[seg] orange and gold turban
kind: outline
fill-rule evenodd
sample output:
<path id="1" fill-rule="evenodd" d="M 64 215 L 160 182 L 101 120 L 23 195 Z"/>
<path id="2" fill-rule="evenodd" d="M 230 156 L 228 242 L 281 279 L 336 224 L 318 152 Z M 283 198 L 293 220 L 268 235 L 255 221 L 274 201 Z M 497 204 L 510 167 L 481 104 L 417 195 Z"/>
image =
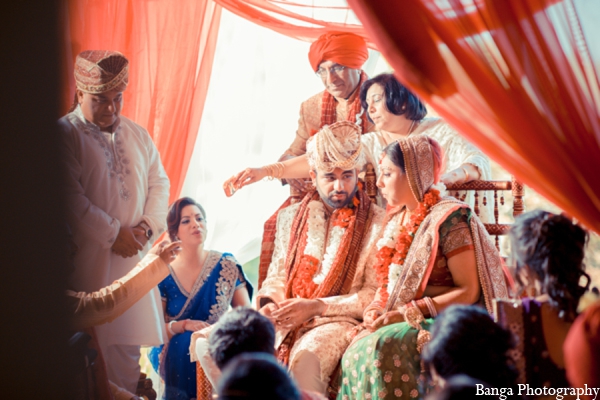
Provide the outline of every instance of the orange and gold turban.
<path id="1" fill-rule="evenodd" d="M 100 50 L 89 50 L 81 53 L 77 56 L 74 69 L 74 73 L 77 89 L 90 94 L 97 94 L 109 91 L 118 88 L 124 90 L 128 83 L 128 60 L 124 55 L 116 51 Z"/>
<path id="2" fill-rule="evenodd" d="M 339 32 L 330 32 L 320 36 L 311 46 L 309 52 L 309 61 L 315 73 L 323 60 L 332 61 L 344 66 L 355 69 L 361 69 L 368 57 L 368 52 L 365 40 L 360 36 L 351 33 Z"/>

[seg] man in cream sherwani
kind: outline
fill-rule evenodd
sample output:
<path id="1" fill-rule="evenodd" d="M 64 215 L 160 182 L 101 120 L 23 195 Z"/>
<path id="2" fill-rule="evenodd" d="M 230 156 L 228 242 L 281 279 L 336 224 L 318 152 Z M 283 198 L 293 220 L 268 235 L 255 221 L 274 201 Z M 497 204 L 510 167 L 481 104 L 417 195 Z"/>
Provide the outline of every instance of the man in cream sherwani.
<path id="1" fill-rule="evenodd" d="M 128 82 L 128 61 L 120 52 L 99 50 L 83 52 L 77 56 L 75 65 L 76 97 L 72 111 L 59 120 L 64 146 L 63 158 L 66 166 L 68 207 L 69 220 L 78 249 L 75 259 L 75 269 L 71 277 L 70 287 L 79 291 L 96 291 L 128 273 L 139 262 L 154 240 L 165 230 L 169 191 L 169 183 L 157 150 L 146 130 L 132 121 L 120 115 L 124 91 Z M 160 345 L 166 337 L 159 292 L 155 288 L 115 321 L 98 327 L 97 332 L 99 344 L 106 362 L 109 380 L 135 394 L 139 375 L 140 345 Z"/>
<path id="2" fill-rule="evenodd" d="M 385 211 L 370 201 L 366 193 L 359 188 L 358 174 L 364 163 L 359 128 L 351 122 L 342 121 L 323 128 L 308 141 L 307 154 L 316 191 L 309 192 L 302 201 L 280 210 L 277 217 L 275 248 L 266 278 L 257 294 L 257 308 L 274 322 L 276 329 L 276 351 L 280 360 L 287 364 L 301 389 L 325 394 L 332 373 L 350 342 L 352 329 L 361 322 L 364 309 L 373 298 L 377 284 L 373 266 L 376 248 L 375 244 L 381 229 Z M 219 377 L 206 354 L 206 332 L 199 332 L 192 349 L 211 380 L 216 381 Z"/>

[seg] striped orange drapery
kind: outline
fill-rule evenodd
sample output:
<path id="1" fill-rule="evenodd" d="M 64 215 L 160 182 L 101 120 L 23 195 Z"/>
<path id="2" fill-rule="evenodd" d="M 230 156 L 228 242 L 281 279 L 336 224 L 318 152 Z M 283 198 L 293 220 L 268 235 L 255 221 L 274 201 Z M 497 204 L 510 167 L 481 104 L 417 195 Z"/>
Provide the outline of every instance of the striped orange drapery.
<path id="1" fill-rule="evenodd" d="M 592 229 L 600 234 L 600 91 L 597 66 L 600 62 L 598 37 L 589 35 L 581 27 L 581 15 L 574 0 L 472 0 L 419 0 L 389 1 L 348 0 L 369 36 L 392 66 L 398 79 L 414 91 L 460 132 L 511 173 Z"/>

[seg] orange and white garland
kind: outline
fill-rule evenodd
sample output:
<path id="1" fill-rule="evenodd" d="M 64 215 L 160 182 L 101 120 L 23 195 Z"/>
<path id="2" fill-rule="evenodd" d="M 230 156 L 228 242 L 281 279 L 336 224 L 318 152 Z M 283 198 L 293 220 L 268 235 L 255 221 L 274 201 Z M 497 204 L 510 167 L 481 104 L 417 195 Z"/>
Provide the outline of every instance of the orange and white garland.
<path id="1" fill-rule="evenodd" d="M 415 235 L 421 224 L 431 210 L 431 208 L 441 200 L 440 189 L 443 191 L 444 187 L 436 188 L 432 187 L 424 196 L 424 201 L 418 203 L 417 207 L 412 213 L 408 224 L 402 225 L 400 221 L 402 215 L 398 214 L 391 219 L 385 227 L 383 235 L 376 244 L 378 250 L 376 256 L 377 260 L 375 266 L 379 287 L 378 292 L 378 301 L 382 308 L 384 307 L 389 297 L 389 288 L 393 288 L 401 273 L 403 265 Z"/>
<path id="2" fill-rule="evenodd" d="M 308 215 L 306 241 L 301 258 L 298 270 L 292 286 L 295 295 L 305 298 L 311 298 L 316 289 L 322 284 L 334 264 L 344 261 L 349 247 L 352 230 L 355 213 L 356 207 L 336 209 L 331 216 L 333 226 L 327 239 L 327 226 L 325 216 L 326 211 L 324 204 L 320 201 L 311 201 L 308 205 Z"/>

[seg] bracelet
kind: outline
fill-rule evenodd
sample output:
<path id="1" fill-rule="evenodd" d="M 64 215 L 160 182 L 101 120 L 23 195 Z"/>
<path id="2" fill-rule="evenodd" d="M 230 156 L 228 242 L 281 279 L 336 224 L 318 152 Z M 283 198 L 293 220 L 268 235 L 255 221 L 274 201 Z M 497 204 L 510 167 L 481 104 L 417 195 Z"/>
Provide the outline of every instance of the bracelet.
<path id="1" fill-rule="evenodd" d="M 175 320 L 171 320 L 167 325 L 167 329 L 168 331 L 171 335 L 172 336 L 176 335 L 176 332 L 173 331 L 172 326 L 173 323 L 178 322 Z"/>
<path id="2" fill-rule="evenodd" d="M 420 310 L 424 317 L 428 317 L 426 316 L 431 314 L 424 299 L 418 299 L 420 300 L 416 300 L 415 303 L 418 309 Z"/>
<path id="3" fill-rule="evenodd" d="M 283 178 L 283 174 L 285 169 L 285 165 L 281 162 L 277 162 L 277 163 L 267 165 L 263 167 L 266 171 L 267 176 L 269 180 L 273 180 L 274 178 L 279 179 Z"/>
<path id="4" fill-rule="evenodd" d="M 465 174 L 466 175 L 465 180 L 465 182 L 469 182 L 469 174 L 467 170 L 464 166 L 461 166 L 461 168 Z"/>
<path id="5" fill-rule="evenodd" d="M 429 309 L 430 315 L 433 319 L 434 318 L 438 315 L 437 310 L 433 302 L 432 298 L 428 297 L 425 297 L 424 299 L 428 309 Z"/>
<path id="6" fill-rule="evenodd" d="M 415 301 L 415 303 L 425 317 L 430 317 L 435 318 L 438 314 L 434 304 L 431 298 L 429 297 L 425 297 Z"/>
<path id="7" fill-rule="evenodd" d="M 262 167 L 265 171 L 266 173 L 266 177 L 270 180 L 272 180 L 272 166 L 270 165 L 266 165 Z"/>

